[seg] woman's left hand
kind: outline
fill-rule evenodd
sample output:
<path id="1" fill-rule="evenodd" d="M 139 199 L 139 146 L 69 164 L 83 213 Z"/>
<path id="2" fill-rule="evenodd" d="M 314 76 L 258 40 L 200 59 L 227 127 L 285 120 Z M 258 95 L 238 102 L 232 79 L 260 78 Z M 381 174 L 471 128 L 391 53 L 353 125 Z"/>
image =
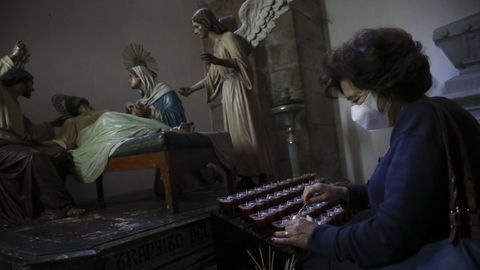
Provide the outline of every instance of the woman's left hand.
<path id="1" fill-rule="evenodd" d="M 202 61 L 208 64 L 218 65 L 219 61 L 219 58 L 218 58 L 213 55 L 209 53 L 202 53 L 200 56 Z"/>
<path id="2" fill-rule="evenodd" d="M 297 218 L 289 221 L 286 226 L 284 231 L 275 232 L 273 238 L 272 236 L 272 241 L 277 244 L 292 245 L 303 249 L 307 249 L 308 244 L 308 240 L 313 231 L 317 225 L 313 221 L 311 218 L 307 219 L 303 218 Z"/>

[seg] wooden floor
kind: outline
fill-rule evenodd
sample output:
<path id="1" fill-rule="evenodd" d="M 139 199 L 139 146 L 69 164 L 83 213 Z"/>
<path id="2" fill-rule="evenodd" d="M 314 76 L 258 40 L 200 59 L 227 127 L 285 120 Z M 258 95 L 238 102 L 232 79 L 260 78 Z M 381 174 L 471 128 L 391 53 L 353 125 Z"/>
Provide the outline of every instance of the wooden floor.
<path id="1" fill-rule="evenodd" d="M 87 205 L 88 212 L 83 216 L 39 223 L 28 226 L 22 226 L 11 228 L 3 226 L 0 230 L 0 269 L 165 269 L 215 269 L 210 218 L 212 212 L 218 211 L 216 199 L 223 190 L 214 188 L 182 195 L 179 214 L 168 214 L 164 201 L 155 197 L 152 191 L 148 191 L 115 198 L 107 199 L 108 207 L 100 210 L 95 204 Z"/>

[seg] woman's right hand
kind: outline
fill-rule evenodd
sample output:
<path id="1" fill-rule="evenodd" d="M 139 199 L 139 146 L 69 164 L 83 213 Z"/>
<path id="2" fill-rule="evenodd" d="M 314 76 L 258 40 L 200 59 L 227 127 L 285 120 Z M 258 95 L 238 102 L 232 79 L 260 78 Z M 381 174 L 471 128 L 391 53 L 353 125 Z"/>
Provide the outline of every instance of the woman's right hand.
<path id="1" fill-rule="evenodd" d="M 304 191 L 302 196 L 305 204 L 309 203 L 327 201 L 325 202 L 334 203 L 342 199 L 347 199 L 348 195 L 348 188 L 341 186 L 336 186 L 328 184 L 320 183 L 315 184 L 304 187 Z"/>
<path id="2" fill-rule="evenodd" d="M 179 93 L 183 96 L 189 96 L 193 91 L 194 90 L 190 87 L 183 87 L 179 89 Z"/>

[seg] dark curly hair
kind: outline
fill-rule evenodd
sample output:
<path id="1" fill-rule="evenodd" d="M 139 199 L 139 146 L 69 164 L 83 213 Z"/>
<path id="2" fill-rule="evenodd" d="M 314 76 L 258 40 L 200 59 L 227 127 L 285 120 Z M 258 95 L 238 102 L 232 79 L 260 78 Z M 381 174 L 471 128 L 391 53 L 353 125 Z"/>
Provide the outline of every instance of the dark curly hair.
<path id="1" fill-rule="evenodd" d="M 372 91 L 387 97 L 395 96 L 406 101 L 412 101 L 422 96 L 432 86 L 432 77 L 430 71 L 428 58 L 422 51 L 421 43 L 413 40 L 410 34 L 400 28 L 380 28 L 376 29 L 365 29 L 356 33 L 353 38 L 326 56 L 324 60 L 322 79 L 326 87 L 325 91 L 328 97 L 334 97 L 337 91 L 341 92 L 340 81 L 345 79 L 350 81 L 359 89 Z"/>

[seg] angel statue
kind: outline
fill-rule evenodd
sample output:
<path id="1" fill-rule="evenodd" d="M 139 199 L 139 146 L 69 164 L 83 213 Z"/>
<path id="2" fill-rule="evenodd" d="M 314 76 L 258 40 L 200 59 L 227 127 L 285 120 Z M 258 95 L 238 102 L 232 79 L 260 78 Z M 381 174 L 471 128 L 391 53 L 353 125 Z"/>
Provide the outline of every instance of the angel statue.
<path id="1" fill-rule="evenodd" d="M 260 120 L 260 112 L 257 98 L 253 90 L 253 78 L 252 69 L 248 59 L 249 54 L 275 25 L 275 20 L 288 9 L 288 3 L 293 0 L 247 0 L 242 5 L 239 11 L 239 17 L 242 23 L 240 28 L 233 32 L 228 32 L 224 26 L 208 8 L 202 8 L 196 11 L 191 19 L 195 35 L 202 39 L 210 39 L 213 43 L 213 54 L 207 53 L 201 53 L 201 60 L 210 65 L 208 72 L 205 78 L 190 87 L 180 88 L 180 94 L 186 96 L 205 87 L 207 94 L 207 102 L 212 102 L 221 91 L 225 127 L 231 136 L 234 152 L 234 162 L 237 172 L 242 178 L 240 184 L 249 187 L 252 183 L 250 177 L 260 175 L 259 181 L 267 175 L 273 175 L 273 168 L 269 146 L 265 129 Z"/>
<path id="2" fill-rule="evenodd" d="M 128 82 L 131 88 L 139 91 L 142 97 L 135 102 L 127 102 L 125 109 L 126 113 L 132 114 L 138 116 L 158 120 L 172 127 L 175 127 L 186 121 L 183 106 L 176 92 L 171 89 L 167 84 L 156 81 L 158 70 L 156 60 L 151 56 L 150 52 L 146 51 L 142 45 L 138 44 L 131 44 L 125 48 L 123 55 L 123 61 L 126 68 L 129 73 L 129 77 Z"/>

